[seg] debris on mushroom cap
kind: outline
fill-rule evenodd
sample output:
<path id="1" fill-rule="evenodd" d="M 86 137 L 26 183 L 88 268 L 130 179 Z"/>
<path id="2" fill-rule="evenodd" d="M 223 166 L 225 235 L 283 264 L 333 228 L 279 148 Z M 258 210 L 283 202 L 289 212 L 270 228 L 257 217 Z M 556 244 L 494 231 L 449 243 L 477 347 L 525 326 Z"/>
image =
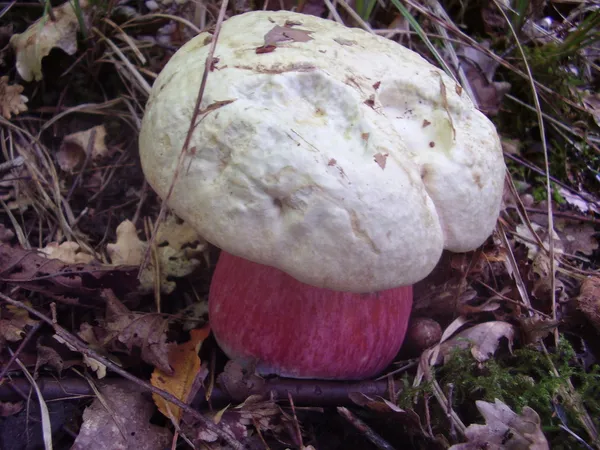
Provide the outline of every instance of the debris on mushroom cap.
<path id="1" fill-rule="evenodd" d="M 256 12 L 235 16 L 223 24 L 214 56 L 219 59 L 209 73 L 200 117 L 195 128 L 184 168 L 179 174 L 169 205 L 176 213 L 195 227 L 208 241 L 236 255 L 283 270 L 304 283 L 337 290 L 361 292 L 381 290 L 418 281 L 432 270 L 444 249 L 463 252 L 478 247 L 491 234 L 499 212 L 505 169 L 499 138 L 492 123 L 475 108 L 458 84 L 418 55 L 392 41 L 316 17 L 288 12 Z M 154 84 L 140 134 L 140 151 L 145 176 L 161 197 L 167 195 L 190 122 L 212 35 L 204 32 L 183 46 L 171 59 Z"/>

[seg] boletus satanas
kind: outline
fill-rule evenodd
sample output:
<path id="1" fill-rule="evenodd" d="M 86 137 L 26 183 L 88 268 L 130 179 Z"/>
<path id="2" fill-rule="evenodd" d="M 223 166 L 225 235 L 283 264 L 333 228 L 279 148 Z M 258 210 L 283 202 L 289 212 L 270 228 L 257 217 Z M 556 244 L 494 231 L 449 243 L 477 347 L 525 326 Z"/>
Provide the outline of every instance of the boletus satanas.
<path id="1" fill-rule="evenodd" d="M 402 344 L 412 304 L 412 284 L 430 274 L 444 249 L 461 252 L 478 248 L 492 232 L 499 214 L 505 170 L 499 138 L 492 123 L 478 111 L 461 87 L 451 78 L 418 55 L 393 41 L 316 17 L 289 12 L 256 11 L 233 17 L 224 23 L 216 47 L 216 61 L 210 71 L 184 169 L 178 174 L 168 206 L 222 251 L 209 292 L 210 324 L 224 353 L 261 373 L 303 378 L 360 379 L 376 375 L 391 362 Z M 169 61 L 154 84 L 143 121 L 140 139 L 141 162 L 148 181 L 161 197 L 168 193 L 190 123 L 212 36 L 204 32 L 185 44 Z"/>

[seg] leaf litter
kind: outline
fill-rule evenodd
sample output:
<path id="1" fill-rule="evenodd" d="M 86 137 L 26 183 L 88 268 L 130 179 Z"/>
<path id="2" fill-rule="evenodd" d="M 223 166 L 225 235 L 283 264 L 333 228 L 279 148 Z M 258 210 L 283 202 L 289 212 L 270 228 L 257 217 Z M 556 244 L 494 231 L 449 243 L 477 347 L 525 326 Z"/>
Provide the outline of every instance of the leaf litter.
<path id="1" fill-rule="evenodd" d="M 111 369 L 90 355 L 72 358 L 73 341 L 55 334 L 56 342 L 27 340 L 32 332 L 52 335 L 52 324 L 35 331 L 39 320 L 26 310 L 2 303 L 0 321 L 3 356 L 9 357 L 8 348 L 29 359 L 37 377 L 61 375 L 66 390 L 83 368 L 101 382 L 96 390 L 98 397 L 86 411 L 73 448 L 165 447 L 171 445 L 172 430 L 199 447 L 225 448 L 219 429 L 249 446 L 323 448 L 330 444 L 326 433 L 313 424 L 331 419 L 319 406 L 319 396 L 310 396 L 312 408 L 289 410 L 286 395 L 273 396 L 289 387 L 277 378 L 263 381 L 220 365 L 221 356 L 211 338 L 198 329 L 198 316 L 191 326 L 181 320 L 189 310 L 204 315 L 213 251 L 192 229 L 174 217 L 161 224 L 150 263 L 139 281 L 134 276 L 150 241 L 147 231 L 157 211 L 157 200 L 142 180 L 135 156 L 137 128 L 146 99 L 133 79 L 138 76 L 151 82 L 174 51 L 196 32 L 184 21 L 204 29 L 214 11 L 211 3 L 198 8 L 190 3 L 164 1 L 149 6 L 122 4 L 109 13 L 115 29 L 100 27 L 107 39 L 87 34 L 107 12 L 80 0 L 83 16 L 79 17 L 71 1 L 0 28 L 0 41 L 11 44 L 0 55 L 3 65 L 15 64 L 10 76 L 0 77 L 0 105 L 3 118 L 3 151 L 0 192 L 7 213 L 1 229 L 0 270 L 5 295 L 14 296 L 76 334 L 90 349 L 147 381 L 152 370 L 162 387 L 189 404 L 203 396 L 203 414 L 221 428 L 212 428 L 169 406 L 155 393 L 156 406 L 129 381 L 124 389 L 108 387 L 118 381 Z M 523 448 L 546 449 L 542 423 L 549 439 L 571 439 L 557 426 L 558 422 L 581 440 L 593 443 L 596 425 L 586 409 L 599 416 L 588 394 L 584 409 L 577 397 L 587 374 L 565 375 L 577 385 L 562 384 L 537 411 L 481 396 L 481 391 L 464 393 L 442 376 L 453 355 L 465 352 L 483 377 L 495 363 L 516 357 L 519 351 L 534 348 L 555 362 L 546 372 L 564 376 L 554 339 L 556 331 L 587 350 L 586 370 L 593 371 L 600 353 L 593 345 L 600 331 L 598 283 L 598 199 L 592 184 L 587 184 L 570 162 L 564 167 L 572 187 L 552 186 L 564 203 L 554 203 L 554 273 L 550 269 L 548 221 L 538 198 L 521 209 L 511 199 L 496 233 L 480 251 L 442 259 L 436 272 L 415 287 L 414 316 L 430 317 L 443 327 L 442 339 L 389 369 L 387 393 L 352 392 L 346 395 L 356 411 L 392 442 L 399 433 L 422 448 Z M 518 65 L 505 45 L 509 28 L 492 5 L 481 9 L 483 43 L 478 44 L 457 32 L 458 59 L 481 109 L 494 116 L 502 130 L 505 153 L 527 159 L 532 142 L 503 124 L 504 114 L 521 90 L 509 68 Z M 589 120 L 557 128 L 564 134 L 585 136 L 591 152 L 597 151 L 598 99 L 589 85 L 576 90 Z M 540 50 L 575 31 L 579 12 L 572 10 L 568 29 L 559 32 L 558 19 L 540 34 L 544 19 L 529 11 L 522 32 Z M 271 53 L 281 46 L 311 41 L 311 32 L 298 23 L 287 23 L 268 30 L 258 53 Z M 368 24 L 417 48 L 421 44 L 410 35 L 407 21 L 398 15 L 387 16 L 380 4 Z M 211 385 L 239 390 L 235 403 L 209 410 Z M 23 403 L 0 396 L 1 414 L 18 415 Z M 539 88 L 550 99 L 544 113 L 564 119 L 553 92 Z M 322 16 L 332 9 L 311 0 L 297 5 Z M 317 383 L 325 397 L 347 385 Z M 343 448 L 361 447 L 363 434 L 350 435 Z M 60 70 L 52 65 L 61 57 L 52 48 L 73 55 Z M 159 409 L 165 417 L 159 426 L 150 424 L 150 416 Z M 551 285 L 557 286 L 558 311 L 551 306 Z M 230 13 L 251 10 L 249 2 L 240 1 Z M 351 26 L 354 20 L 341 9 L 335 15 Z M 541 386 L 547 380 L 537 372 L 527 374 Z M 567 359 L 569 367 L 578 368 L 579 354 Z M 577 73 L 584 83 L 589 79 L 590 67 Z M 96 109 L 91 101 L 107 102 L 113 106 Z M 571 405 L 569 421 L 556 422 Z M 534 194 L 530 176 L 522 189 Z M 445 110 L 447 86 L 439 85 Z M 296 430 L 295 414 L 300 422 L 300 442 Z M 337 39 L 339 46 L 359 44 Z M 385 168 L 385 155 L 374 162 Z M 168 17 L 147 15 L 149 9 Z M 510 167 L 513 178 L 522 168 Z M 580 55 L 591 55 L 593 49 L 585 48 Z M 560 69 L 576 70 L 572 62 Z M 350 432 L 344 428 L 335 439 Z M 557 398 L 565 399 L 559 410 Z"/>

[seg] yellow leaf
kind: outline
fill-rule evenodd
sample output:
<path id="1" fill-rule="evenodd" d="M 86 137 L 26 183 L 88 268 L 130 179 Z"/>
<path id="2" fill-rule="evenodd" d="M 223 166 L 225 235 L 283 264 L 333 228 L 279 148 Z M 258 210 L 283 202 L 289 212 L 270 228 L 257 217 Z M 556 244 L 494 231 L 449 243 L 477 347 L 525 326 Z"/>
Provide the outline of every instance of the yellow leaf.
<path id="1" fill-rule="evenodd" d="M 200 366 L 201 362 L 198 353 L 203 341 L 207 338 L 211 329 L 207 326 L 200 329 L 195 329 L 190 331 L 191 338 L 188 342 L 172 347 L 169 356 L 169 360 L 170 364 L 173 369 L 173 375 L 170 376 L 158 369 L 155 369 L 151 378 L 151 384 L 156 387 L 166 391 L 172 394 L 183 402 L 187 402 L 196 378 L 200 371 Z M 160 412 L 169 418 L 172 416 L 178 423 L 181 417 L 181 409 L 157 395 L 153 393 L 153 398 L 156 405 Z"/>

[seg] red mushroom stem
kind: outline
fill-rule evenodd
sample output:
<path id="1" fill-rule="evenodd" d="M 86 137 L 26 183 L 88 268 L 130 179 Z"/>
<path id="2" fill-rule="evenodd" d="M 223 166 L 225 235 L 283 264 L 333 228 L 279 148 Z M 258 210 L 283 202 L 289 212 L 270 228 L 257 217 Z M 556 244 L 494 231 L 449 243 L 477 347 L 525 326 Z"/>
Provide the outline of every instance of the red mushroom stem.
<path id="1" fill-rule="evenodd" d="M 278 269 L 256 263 L 222 252 L 212 280 L 209 297 L 209 313 L 211 327 L 220 346 L 229 357 L 247 366 L 255 366 L 258 372 L 296 378 L 341 379 L 364 379 L 376 375 L 392 362 L 403 342 L 412 305 L 412 286 L 405 286 L 379 292 L 362 294 L 333 291 L 304 284 Z"/>

